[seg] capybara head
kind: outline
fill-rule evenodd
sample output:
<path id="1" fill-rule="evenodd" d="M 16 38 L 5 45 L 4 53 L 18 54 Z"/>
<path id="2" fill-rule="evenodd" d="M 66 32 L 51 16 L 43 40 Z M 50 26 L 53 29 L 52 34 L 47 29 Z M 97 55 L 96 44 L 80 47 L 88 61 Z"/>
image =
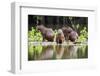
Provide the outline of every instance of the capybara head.
<path id="1" fill-rule="evenodd" d="M 70 27 L 68 26 L 66 27 L 62 27 L 62 31 L 67 34 L 71 32 L 72 31 L 74 30 Z"/>

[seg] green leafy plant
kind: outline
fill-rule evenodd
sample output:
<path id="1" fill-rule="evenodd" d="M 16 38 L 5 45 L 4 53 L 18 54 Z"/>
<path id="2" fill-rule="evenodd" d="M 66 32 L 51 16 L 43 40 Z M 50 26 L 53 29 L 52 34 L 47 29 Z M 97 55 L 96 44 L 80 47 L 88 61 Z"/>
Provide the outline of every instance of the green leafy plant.
<path id="1" fill-rule="evenodd" d="M 88 32 L 86 31 L 86 27 L 84 27 L 83 30 L 80 31 L 80 36 L 79 36 L 77 41 L 80 42 L 86 42 L 88 39 Z"/>
<path id="2" fill-rule="evenodd" d="M 37 41 L 41 42 L 43 39 L 41 32 L 40 32 L 36 29 L 32 27 L 31 31 L 28 31 L 28 39 L 29 41 L 33 41 L 33 42 Z"/>

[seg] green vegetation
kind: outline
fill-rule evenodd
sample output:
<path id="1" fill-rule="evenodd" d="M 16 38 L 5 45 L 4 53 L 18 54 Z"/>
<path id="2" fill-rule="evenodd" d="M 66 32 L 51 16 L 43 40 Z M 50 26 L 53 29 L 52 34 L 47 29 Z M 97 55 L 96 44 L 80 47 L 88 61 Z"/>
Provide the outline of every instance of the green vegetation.
<path id="1" fill-rule="evenodd" d="M 28 40 L 31 41 L 36 42 L 34 41 L 38 42 L 41 42 L 43 39 L 41 32 L 40 32 L 36 29 L 32 27 L 30 31 L 28 31 Z"/>
<path id="2" fill-rule="evenodd" d="M 80 32 L 80 34 L 77 41 L 80 42 L 86 42 L 88 39 L 88 32 L 86 31 L 86 27 L 84 27 Z"/>
<path id="3" fill-rule="evenodd" d="M 41 32 L 40 32 L 36 29 L 32 27 L 30 31 L 28 31 L 28 40 L 33 42 L 37 41 L 35 42 L 42 42 L 43 40 L 43 38 Z M 86 42 L 88 39 L 88 34 L 86 26 L 85 28 L 84 26 L 82 30 L 79 30 L 80 35 L 79 36 L 77 40 L 77 42 Z M 56 39 L 57 30 L 54 30 L 55 38 Z M 75 26 L 77 27 L 77 31 L 80 27 L 79 25 Z"/>

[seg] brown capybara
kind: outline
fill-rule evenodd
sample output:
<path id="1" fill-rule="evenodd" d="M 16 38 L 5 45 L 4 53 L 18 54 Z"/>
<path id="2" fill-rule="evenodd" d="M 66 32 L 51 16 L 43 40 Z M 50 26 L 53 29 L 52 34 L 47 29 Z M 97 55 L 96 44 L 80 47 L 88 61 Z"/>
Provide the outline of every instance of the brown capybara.
<path id="1" fill-rule="evenodd" d="M 62 30 L 60 29 L 59 29 L 57 34 L 56 37 L 56 42 L 60 44 L 64 42 L 65 38 Z"/>
<path id="2" fill-rule="evenodd" d="M 64 34 L 65 38 L 65 40 L 69 40 L 69 34 L 74 30 L 70 27 L 69 26 L 65 27 L 62 27 L 62 30 Z"/>
<path id="3" fill-rule="evenodd" d="M 69 41 L 75 42 L 75 41 L 78 37 L 78 33 L 71 28 L 72 27 L 66 26 L 68 27 L 62 27 L 62 30 L 64 34 L 65 38 L 66 41 L 71 40 Z"/>
<path id="4" fill-rule="evenodd" d="M 38 25 L 36 28 L 42 33 L 43 39 L 44 40 L 52 41 L 53 43 L 54 39 L 54 33 L 52 29 L 53 28 L 46 28 L 46 27 L 42 25 Z"/>
<path id="5" fill-rule="evenodd" d="M 78 35 L 76 31 L 72 31 L 69 35 L 69 40 L 73 42 L 74 42 L 78 39 Z"/>

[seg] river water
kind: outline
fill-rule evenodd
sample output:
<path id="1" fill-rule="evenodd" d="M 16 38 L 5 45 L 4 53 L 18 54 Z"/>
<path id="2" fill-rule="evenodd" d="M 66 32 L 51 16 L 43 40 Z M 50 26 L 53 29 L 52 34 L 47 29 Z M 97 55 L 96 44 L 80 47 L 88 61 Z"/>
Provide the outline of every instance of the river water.
<path id="1" fill-rule="evenodd" d="M 28 59 L 29 61 L 36 60 L 50 60 L 65 59 L 81 59 L 88 58 L 88 45 L 86 44 L 82 44 L 68 45 L 57 44 L 53 45 L 52 44 L 48 45 L 44 45 L 38 44 L 39 45 L 29 44 L 28 49 Z"/>

